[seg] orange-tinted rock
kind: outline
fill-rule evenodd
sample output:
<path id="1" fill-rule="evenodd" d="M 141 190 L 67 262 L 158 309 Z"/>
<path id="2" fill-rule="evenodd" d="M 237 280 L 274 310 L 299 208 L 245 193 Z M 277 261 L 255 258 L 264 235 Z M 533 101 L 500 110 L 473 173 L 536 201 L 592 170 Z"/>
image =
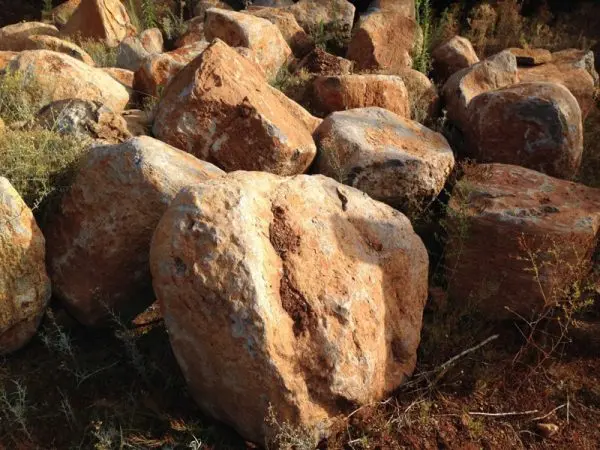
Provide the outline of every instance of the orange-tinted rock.
<path id="1" fill-rule="evenodd" d="M 18 193 L 6 178 L 0 177 L 0 356 L 17 350 L 27 343 L 35 333 L 48 304 L 51 294 L 51 288 L 45 265 L 45 240 L 31 212 Z"/>
<path id="2" fill-rule="evenodd" d="M 515 312 L 526 318 L 536 317 L 544 307 L 554 306 L 587 273 L 598 238 L 600 227 L 600 190 L 557 179 L 522 167 L 498 164 L 474 166 L 455 188 L 449 207 L 449 240 L 446 250 L 450 295 L 454 301 L 467 303 L 470 311 L 481 310 L 491 319 L 517 318 Z"/>
<path id="3" fill-rule="evenodd" d="M 428 77 L 419 71 L 409 68 L 394 72 L 395 75 L 402 79 L 406 87 L 408 94 L 411 113 L 409 117 L 419 122 L 430 122 L 440 115 L 440 99 L 436 87 Z"/>
<path id="4" fill-rule="evenodd" d="M 22 22 L 15 24 L 6 26 L 0 29 L 0 51 L 15 51 L 17 52 L 29 49 L 29 38 L 36 35 L 58 36 L 58 29 L 52 25 L 39 22 Z"/>
<path id="5" fill-rule="evenodd" d="M 175 43 L 175 47 L 178 48 L 193 44 L 199 41 L 205 40 L 204 31 L 204 17 L 194 17 L 186 22 L 186 31 L 179 37 Z"/>
<path id="6" fill-rule="evenodd" d="M 397 70 L 411 67 L 413 62 L 411 55 L 420 31 L 418 24 L 414 20 L 399 12 L 391 11 L 375 11 L 362 16 L 353 33 L 346 57 L 356 62 L 356 67 L 361 70 L 369 70 L 380 69 Z"/>
<path id="7" fill-rule="evenodd" d="M 292 13 L 295 17 L 299 25 L 309 34 L 318 30 L 322 30 L 326 32 L 335 32 L 341 39 L 349 38 L 351 33 L 356 9 L 348 0 L 301 0 L 291 6 L 283 7 L 284 10 Z"/>
<path id="8" fill-rule="evenodd" d="M 26 46 L 26 50 L 48 50 L 66 54 L 91 66 L 95 66 L 95 62 L 87 52 L 77 45 L 73 43 L 53 36 L 43 35 L 36 35 L 29 37 Z"/>
<path id="9" fill-rule="evenodd" d="M 304 172 L 313 160 L 316 150 L 311 131 L 306 124 L 312 117 L 299 106 L 268 84 L 262 72 L 258 68 L 220 40 L 215 40 L 202 55 L 185 67 L 166 89 L 159 105 L 154 126 L 154 134 L 163 141 L 194 154 L 201 159 L 213 162 L 227 171 L 240 170 L 258 170 L 284 175 L 290 175 Z M 298 119 L 303 115 L 305 120 Z"/>
<path id="10" fill-rule="evenodd" d="M 403 117 L 410 117 L 410 107 L 408 93 L 403 81 L 400 77 L 384 75 L 346 75 L 334 77 L 316 77 L 313 83 L 313 103 L 316 108 L 325 115 L 335 111 L 341 111 L 356 108 L 375 106 L 387 109 Z"/>
<path id="11" fill-rule="evenodd" d="M 81 0 L 68 0 L 53 8 L 50 14 L 50 18 L 56 26 L 61 27 L 65 25 L 68 21 L 81 2 Z"/>
<path id="12" fill-rule="evenodd" d="M 19 53 L 20 52 L 4 51 L 0 51 L 0 71 L 4 70 L 8 65 L 10 61 L 16 57 Z"/>
<path id="13" fill-rule="evenodd" d="M 116 47 L 125 37 L 135 35 L 136 31 L 130 20 L 126 9 L 120 0 L 81 0 L 81 3 L 73 13 L 68 21 L 61 30 L 62 34 L 74 37 L 91 39 L 101 41 L 110 47 Z"/>
<path id="14" fill-rule="evenodd" d="M 543 49 L 534 49 L 510 48 L 509 51 L 515 55 L 519 67 L 537 66 L 543 64 L 551 62 L 553 58 L 552 54 L 549 50 Z"/>
<path id="15" fill-rule="evenodd" d="M 406 16 L 414 19 L 416 15 L 415 4 L 415 0 L 372 0 L 370 7 L 372 9 L 379 9 L 383 11 L 393 11 L 398 12 Z"/>
<path id="16" fill-rule="evenodd" d="M 158 28 L 150 28 L 141 32 L 138 37 L 143 47 L 149 54 L 153 54 L 162 53 L 164 50 L 164 41 L 161 30 Z"/>
<path id="17" fill-rule="evenodd" d="M 353 63 L 347 59 L 333 55 L 319 48 L 316 48 L 305 56 L 296 66 L 296 71 L 304 70 L 309 73 L 318 75 L 331 76 L 348 75 L 352 73 Z"/>
<path id="18" fill-rule="evenodd" d="M 289 46 L 296 57 L 300 58 L 309 53 L 315 46 L 313 40 L 298 23 L 295 18 L 291 13 L 275 8 L 253 8 L 248 12 L 254 16 L 265 19 L 269 21 L 278 27 Z"/>
<path id="19" fill-rule="evenodd" d="M 133 86 L 135 73 L 129 70 L 117 68 L 102 68 L 103 71 L 108 74 L 114 79 L 127 89 L 130 94 L 134 93 L 133 92 Z"/>
<path id="20" fill-rule="evenodd" d="M 533 169 L 556 177 L 569 179 L 575 176 L 580 167 L 583 148 L 583 131 L 581 111 L 575 97 L 562 85 L 550 83 L 523 83 L 513 86 L 487 92 L 475 97 L 470 103 L 468 109 L 468 125 L 464 130 L 467 143 L 468 156 L 480 162 L 513 164 Z"/>
<path id="21" fill-rule="evenodd" d="M 553 62 L 534 67 L 523 67 L 519 68 L 519 77 L 522 82 L 545 82 L 558 83 L 566 86 L 577 99 L 581 108 L 582 114 L 585 119 L 594 106 L 595 102 L 595 93 L 598 75 L 595 70 L 593 53 L 577 50 L 565 50 L 565 51 L 554 53 L 552 61 Z"/>
<path id="22" fill-rule="evenodd" d="M 182 191 L 162 218 L 152 239 L 151 258 L 153 284 L 162 308 L 173 349 L 194 398 L 204 412 L 233 426 L 244 438 L 262 444 L 279 430 L 263 418 L 271 416 L 295 429 L 305 429 L 314 442 L 302 441 L 311 448 L 324 435 L 334 418 L 381 399 L 399 386 L 414 370 L 424 305 L 427 295 L 428 256 L 423 244 L 404 215 L 356 190 L 321 176 L 298 176 L 286 179 L 259 172 L 237 172 L 215 182 L 210 181 Z"/>
<path id="23" fill-rule="evenodd" d="M 190 155 L 149 137 L 138 137 L 119 145 L 96 147 L 90 149 L 71 188 L 62 198 L 59 210 L 51 217 L 46 230 L 49 268 L 55 293 L 75 317 L 84 324 L 93 325 L 100 323 L 107 317 L 107 307 L 126 318 L 140 312 L 153 301 L 148 256 L 152 233 L 161 216 L 180 189 L 210 178 L 221 176 L 222 172 L 210 164 L 196 159 Z"/>
<path id="24" fill-rule="evenodd" d="M 365 108 L 333 113 L 327 117 L 315 132 L 315 139 L 319 149 L 317 158 L 313 167 L 316 172 L 333 178 L 367 193 L 370 197 L 388 204 L 410 215 L 420 211 L 438 196 L 445 184 L 454 166 L 454 158 L 452 150 L 445 138 L 440 134 L 426 128 L 418 123 L 399 116 L 381 108 Z"/>
<path id="25" fill-rule="evenodd" d="M 286 64 L 291 56 L 292 52 L 279 28 L 268 20 L 253 16 L 248 14 L 213 8 L 206 11 L 206 16 L 204 32 L 207 40 L 211 41 L 217 38 L 222 40 L 231 47 L 241 47 L 249 49 L 254 55 L 254 59 L 262 68 L 268 77 L 275 77 L 280 68 Z"/>
<path id="26" fill-rule="evenodd" d="M 437 81 L 443 83 L 454 74 L 459 71 L 470 67 L 480 61 L 470 41 L 464 37 L 458 36 L 454 37 L 435 48 L 431 55 L 433 70 Z"/>
<path id="27" fill-rule="evenodd" d="M 46 50 L 33 50 L 22 52 L 10 61 L 7 68 L 24 73 L 34 78 L 41 92 L 41 96 L 49 102 L 54 101 L 73 98 L 100 102 L 114 111 L 123 110 L 129 101 L 129 94 L 126 89 L 109 75 L 100 69 L 92 67 L 80 61 L 65 54 Z"/>
<path id="28" fill-rule="evenodd" d="M 519 79 L 517 70 L 516 57 L 508 51 L 504 51 L 474 65 L 459 71 L 452 75 L 444 85 L 442 91 L 449 119 L 461 129 L 465 126 L 467 119 L 467 108 L 472 99 L 482 93 L 516 84 Z"/>

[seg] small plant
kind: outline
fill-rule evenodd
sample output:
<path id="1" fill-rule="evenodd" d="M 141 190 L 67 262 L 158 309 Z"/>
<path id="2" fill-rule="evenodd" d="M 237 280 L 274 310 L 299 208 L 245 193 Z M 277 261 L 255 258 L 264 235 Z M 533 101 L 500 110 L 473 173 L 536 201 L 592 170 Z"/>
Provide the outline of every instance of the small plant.
<path id="1" fill-rule="evenodd" d="M 345 47 L 348 42 L 350 37 L 350 33 L 342 23 L 338 21 L 327 23 L 321 21 L 309 30 L 309 33 L 316 47 L 321 49 L 321 50 L 336 54 L 340 52 Z"/>
<path id="2" fill-rule="evenodd" d="M 287 422 L 280 423 L 272 405 L 269 404 L 268 415 L 265 419 L 266 424 L 274 431 L 274 435 L 268 441 L 267 449 L 296 450 L 313 450 L 315 447 L 315 441 L 314 437 L 310 431 L 302 427 L 295 427 Z"/>
<path id="3" fill-rule="evenodd" d="M 428 74 L 431 68 L 431 62 L 430 49 L 432 33 L 432 13 L 430 4 L 430 0 L 416 0 L 415 2 L 416 20 L 420 27 L 422 32 L 422 41 L 417 43 L 414 50 L 413 64 L 413 68 L 425 74 Z"/>
<path id="4" fill-rule="evenodd" d="M 35 115 L 43 104 L 45 100 L 40 86 L 33 78 L 26 76 L 23 72 L 15 71 L 0 76 L 0 117 L 8 125 L 18 122 L 31 121 Z"/>
<path id="5" fill-rule="evenodd" d="M 52 14 L 53 6 L 52 0 L 43 0 L 42 11 L 42 18 L 45 19 L 50 19 L 52 18 Z"/>
<path id="6" fill-rule="evenodd" d="M 79 41 L 78 45 L 91 56 L 98 67 L 115 67 L 117 64 L 117 57 L 118 53 L 117 48 L 108 47 L 104 42 L 90 39 L 84 39 Z"/>
<path id="7" fill-rule="evenodd" d="M 279 90 L 291 98 L 300 100 L 305 95 L 303 95 L 306 89 L 307 84 L 311 79 L 311 75 L 306 70 L 302 69 L 297 72 L 292 72 L 289 66 L 285 65 L 278 72 L 274 79 L 270 80 L 270 85 Z"/>
<path id="8" fill-rule="evenodd" d="M 143 25 L 145 29 L 153 28 L 158 25 L 158 20 L 156 8 L 153 0 L 142 0 L 141 4 L 142 18 Z"/>
<path id="9" fill-rule="evenodd" d="M 18 381 L 13 380 L 14 388 L 13 390 L 9 391 L 4 387 L 0 385 L 0 411 L 5 420 L 20 427 L 23 433 L 29 438 L 32 438 L 28 426 L 28 409 L 27 390 L 25 386 Z"/>

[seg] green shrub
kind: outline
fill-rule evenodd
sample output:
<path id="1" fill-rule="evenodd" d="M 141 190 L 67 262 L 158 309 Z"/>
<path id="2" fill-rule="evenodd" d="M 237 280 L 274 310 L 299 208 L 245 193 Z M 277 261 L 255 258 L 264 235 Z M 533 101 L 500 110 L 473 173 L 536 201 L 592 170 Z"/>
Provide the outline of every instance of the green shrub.
<path id="1" fill-rule="evenodd" d="M 413 60 L 413 68 L 427 75 L 431 68 L 431 64 L 430 47 L 432 39 L 432 12 L 430 2 L 430 0 L 416 0 L 415 2 L 416 20 L 420 27 L 422 32 L 422 41 L 417 43 L 413 51 L 414 55 Z"/>
<path id="2" fill-rule="evenodd" d="M 7 125 L 17 122 L 23 121 L 27 121 L 33 118 L 42 105 L 44 100 L 40 87 L 31 78 L 27 77 L 21 72 L 11 72 L 0 76 L 0 116 Z"/>
<path id="3" fill-rule="evenodd" d="M 116 67 L 117 61 L 117 48 L 108 47 L 104 42 L 91 39 L 79 39 L 76 43 L 85 51 L 90 55 L 98 67 Z"/>

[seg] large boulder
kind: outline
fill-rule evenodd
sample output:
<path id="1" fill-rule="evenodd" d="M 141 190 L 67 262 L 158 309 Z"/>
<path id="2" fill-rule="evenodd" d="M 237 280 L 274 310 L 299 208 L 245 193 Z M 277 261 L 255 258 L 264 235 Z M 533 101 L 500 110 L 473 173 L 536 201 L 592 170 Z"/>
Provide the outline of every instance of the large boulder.
<path id="1" fill-rule="evenodd" d="M 129 70 L 134 72 L 140 68 L 146 59 L 151 55 L 144 47 L 140 39 L 135 36 L 129 36 L 121 41 L 117 48 L 117 58 L 116 67 Z"/>
<path id="2" fill-rule="evenodd" d="M 353 25 L 356 7 L 346 0 L 301 0 L 291 6 L 283 7 L 284 10 L 292 13 L 301 27 L 309 34 L 313 34 L 317 32 L 324 34 L 328 34 L 340 41 L 347 41 L 350 37 Z"/>
<path id="3" fill-rule="evenodd" d="M 63 27 L 68 21 L 80 4 L 82 0 L 67 0 L 52 9 L 49 15 L 49 19 L 58 27 Z"/>
<path id="4" fill-rule="evenodd" d="M 442 93 L 449 119 L 460 128 L 464 128 L 467 120 L 467 109 L 471 100 L 482 93 L 516 84 L 519 79 L 517 68 L 516 57 L 508 51 L 504 51 L 485 60 L 454 73 L 443 86 Z"/>
<path id="5" fill-rule="evenodd" d="M 548 50 L 544 49 L 532 48 L 522 49 L 524 48 L 510 48 L 509 51 L 515 55 L 519 67 L 527 67 L 536 66 L 544 64 L 551 62 L 553 58 L 552 53 Z"/>
<path id="6" fill-rule="evenodd" d="M 437 81 L 443 83 L 454 74 L 459 71 L 470 67 L 480 61 L 470 41 L 463 37 L 459 36 L 455 36 L 441 44 L 434 49 L 431 54 L 433 71 Z"/>
<path id="7" fill-rule="evenodd" d="M 101 70 L 108 74 L 114 79 L 119 82 L 122 86 L 126 88 L 130 96 L 134 94 L 133 88 L 135 73 L 129 70 L 125 69 L 110 67 L 102 67 Z"/>
<path id="8" fill-rule="evenodd" d="M 346 57 L 356 62 L 356 67 L 361 70 L 398 70 L 411 67 L 413 62 L 411 55 L 421 32 L 420 28 L 415 20 L 399 12 L 393 11 L 373 11 L 361 17 L 353 33 Z"/>
<path id="9" fill-rule="evenodd" d="M 522 167 L 500 164 L 473 166 L 455 188 L 449 206 L 448 244 L 446 248 L 446 265 L 448 269 L 449 292 L 453 300 L 467 304 L 470 311 L 483 311 L 489 319 L 518 318 L 517 314 L 528 319 L 537 317 L 544 308 L 553 306 L 567 295 L 587 273 L 592 263 L 592 256 L 597 245 L 600 227 L 600 190 L 561 180 Z"/>
<path id="10" fill-rule="evenodd" d="M 248 49 L 252 52 L 255 59 L 269 77 L 275 77 L 280 68 L 285 65 L 292 54 L 292 52 L 279 28 L 268 20 L 243 13 L 213 8 L 206 12 L 204 31 L 207 40 L 211 41 L 216 38 L 220 39 L 232 47 L 243 47 Z"/>
<path id="11" fill-rule="evenodd" d="M 268 84 L 260 69 L 220 40 L 215 40 L 201 55 L 185 67 L 168 86 L 159 104 L 154 127 L 154 134 L 163 141 L 194 154 L 201 159 L 213 162 L 227 171 L 240 170 L 256 170 L 288 175 L 302 173 L 308 168 L 316 153 L 316 147 L 312 138 L 314 118 L 299 106 Z"/>
<path id="12" fill-rule="evenodd" d="M 552 54 L 552 62 L 534 67 L 519 67 L 519 77 L 522 82 L 545 82 L 558 83 L 566 86 L 577 99 L 581 108 L 582 114 L 585 119 L 594 107 L 595 103 L 595 94 L 598 83 L 598 75 L 594 67 L 594 56 L 593 52 L 589 52 L 571 49 L 558 52 Z"/>
<path id="13" fill-rule="evenodd" d="M 275 8 L 251 8 L 249 13 L 257 17 L 265 19 L 269 21 L 278 27 L 293 53 L 296 57 L 301 58 L 310 52 L 315 46 L 313 39 L 299 25 L 292 13 Z"/>
<path id="14" fill-rule="evenodd" d="M 562 85 L 550 83 L 524 83 L 483 93 L 473 99 L 468 106 L 468 124 L 465 129 L 467 155 L 479 162 L 513 164 L 533 169 L 560 178 L 573 178 L 579 170 L 583 149 L 583 131 L 581 111 L 575 97 Z"/>
<path id="15" fill-rule="evenodd" d="M 29 38 L 37 35 L 58 36 L 58 29 L 52 25 L 38 22 L 22 22 L 16 24 L 10 25 L 0 28 L 0 51 L 15 51 L 17 52 L 29 49 Z"/>
<path id="16" fill-rule="evenodd" d="M 135 35 L 136 31 L 130 20 L 129 16 L 125 7 L 120 0 L 81 0 L 80 4 L 70 17 L 68 21 L 61 30 L 62 34 L 78 38 L 86 38 L 103 42 L 110 47 L 116 47 L 125 37 Z"/>
<path id="17" fill-rule="evenodd" d="M 314 165 L 314 170 L 365 192 L 375 199 L 386 203 L 412 216 L 419 213 L 422 209 L 434 200 L 442 190 L 454 166 L 454 158 L 452 150 L 445 138 L 440 134 L 426 128 L 418 123 L 402 117 L 380 108 L 365 108 L 334 113 L 327 117 L 315 132 L 315 137 L 318 147 L 318 155 Z"/>
<path id="18" fill-rule="evenodd" d="M 73 98 L 100 102 L 114 111 L 123 110 L 129 101 L 129 94 L 126 89 L 109 75 L 100 69 L 92 67 L 76 59 L 65 54 L 46 50 L 32 50 L 22 52 L 12 59 L 7 66 L 8 70 L 21 72 L 34 79 L 43 99 L 48 102 Z"/>
<path id="19" fill-rule="evenodd" d="M 328 426 L 337 415 L 351 413 L 356 407 L 380 400 L 399 386 L 414 370 L 424 305 L 427 295 L 428 257 L 424 246 L 405 216 L 357 191 L 324 177 L 302 175 L 285 179 L 258 172 L 237 172 L 219 180 L 182 191 L 162 218 L 152 239 L 151 258 L 153 284 L 163 312 L 173 349 L 194 398 L 206 413 L 232 425 L 245 438 L 262 444 L 279 431 L 273 422 L 284 423 L 296 429 L 305 429 L 315 440 L 327 434 Z"/>
<path id="20" fill-rule="evenodd" d="M 134 138 L 120 145 L 94 147 L 88 153 L 73 184 L 63 197 L 58 211 L 50 218 L 45 233 L 47 239 L 48 265 L 55 293 L 73 315 L 84 324 L 91 325 L 101 324 L 111 310 L 125 319 L 141 311 L 153 301 L 148 256 L 152 233 L 161 216 L 177 193 L 184 187 L 197 184 L 204 180 L 220 176 L 223 172 L 212 165 L 154 139 L 145 136 Z"/>
<path id="21" fill-rule="evenodd" d="M 146 58 L 135 73 L 133 87 L 138 92 L 155 97 L 159 97 L 162 91 L 179 72 L 189 63 L 206 49 L 209 44 L 207 41 L 198 41 L 191 44 L 166 53 L 151 55 Z"/>
<path id="22" fill-rule="evenodd" d="M 346 75 L 342 76 L 320 76 L 315 78 L 313 82 L 313 107 L 324 115 L 337 111 L 374 106 L 384 108 L 404 117 L 410 117 L 409 95 L 403 81 L 400 77 L 384 75 Z"/>
<path id="23" fill-rule="evenodd" d="M 158 28 L 150 28 L 144 30 L 140 33 L 138 37 L 143 47 L 148 53 L 153 54 L 162 53 L 164 50 L 164 39 L 161 30 Z"/>
<path id="24" fill-rule="evenodd" d="M 31 50 L 48 50 L 56 52 L 63 53 L 81 61 L 91 66 L 95 66 L 96 65 L 92 57 L 84 50 L 79 46 L 73 43 L 54 36 L 42 35 L 35 35 L 29 37 L 24 49 Z"/>
<path id="25" fill-rule="evenodd" d="M 45 265 L 45 240 L 30 210 L 6 178 L 0 177 L 0 355 L 17 350 L 27 343 L 35 333 L 48 304 L 51 294 L 51 288 Z"/>

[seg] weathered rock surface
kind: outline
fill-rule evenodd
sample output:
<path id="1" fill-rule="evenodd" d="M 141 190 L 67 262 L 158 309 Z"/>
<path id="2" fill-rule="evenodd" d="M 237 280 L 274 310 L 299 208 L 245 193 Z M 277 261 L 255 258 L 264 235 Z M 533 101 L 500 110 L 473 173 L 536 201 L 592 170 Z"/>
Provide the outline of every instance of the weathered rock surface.
<path id="1" fill-rule="evenodd" d="M 261 66 L 268 77 L 275 77 L 280 68 L 287 63 L 292 54 L 292 52 L 279 28 L 268 20 L 253 16 L 248 14 L 213 8 L 207 11 L 204 29 L 205 36 L 208 41 L 218 38 L 222 40 L 231 47 L 243 47 L 249 49 L 254 55 L 254 60 Z"/>
<path id="2" fill-rule="evenodd" d="M 194 17 L 186 22 L 186 31 L 179 37 L 175 43 L 175 48 L 178 48 L 193 44 L 199 41 L 206 40 L 204 34 L 204 17 Z"/>
<path id="3" fill-rule="evenodd" d="M 48 50 L 66 54 L 87 64 L 90 66 L 96 66 L 95 62 L 89 54 L 79 46 L 75 44 L 53 36 L 43 35 L 35 35 L 28 38 L 27 44 L 25 44 L 26 50 Z"/>
<path id="4" fill-rule="evenodd" d="M 292 6 L 283 8 L 284 10 L 292 13 L 301 27 L 309 34 L 321 28 L 324 32 L 334 33 L 343 40 L 349 39 L 352 30 L 356 8 L 348 0 L 300 0 Z"/>
<path id="5" fill-rule="evenodd" d="M 36 35 L 58 36 L 58 29 L 52 25 L 39 22 L 22 22 L 16 24 L 10 25 L 0 28 L 0 51 L 14 51 L 19 52 L 28 49 L 29 38 Z"/>
<path id="6" fill-rule="evenodd" d="M 437 81 L 443 83 L 454 74 L 459 71 L 470 67 L 480 61 L 470 41 L 462 36 L 455 36 L 434 49 L 432 53 L 432 64 L 434 73 Z"/>
<path id="7" fill-rule="evenodd" d="M 22 52 L 11 60 L 8 66 L 9 70 L 19 71 L 32 77 L 36 80 L 43 98 L 49 102 L 54 101 L 73 98 L 100 102 L 114 111 L 123 110 L 129 101 L 129 95 L 126 89 L 109 75 L 100 69 L 92 67 L 80 61 L 65 54 L 46 50 L 32 50 Z"/>
<path id="8" fill-rule="evenodd" d="M 386 203 L 410 215 L 417 212 L 436 198 L 443 188 L 454 166 L 454 158 L 452 150 L 445 138 L 441 134 L 431 131 L 418 123 L 399 116 L 380 108 L 366 108 L 334 113 L 325 119 L 315 133 L 315 138 L 319 150 L 314 166 L 315 171 L 333 178 L 367 193 L 373 198 Z"/>
<path id="9" fill-rule="evenodd" d="M 413 62 L 411 55 L 420 32 L 420 28 L 415 20 L 401 13 L 393 11 L 375 11 L 362 16 L 353 33 L 346 57 L 356 62 L 356 67 L 361 70 L 373 70 L 378 69 L 397 70 L 411 67 Z"/>
<path id="10" fill-rule="evenodd" d="M 566 86 L 577 99 L 581 108 L 583 117 L 586 118 L 595 105 L 595 93 L 598 75 L 594 67 L 594 56 L 592 52 L 588 52 L 577 50 L 564 50 L 566 51 L 557 52 L 552 55 L 552 63 L 542 65 L 533 67 L 523 67 L 519 68 L 519 77 L 522 82 L 545 82 L 558 83 Z"/>
<path id="11" fill-rule="evenodd" d="M 315 46 L 314 41 L 297 22 L 293 14 L 274 8 L 251 8 L 249 13 L 257 17 L 265 19 L 277 26 L 291 49 L 294 55 L 299 58 L 303 57 L 311 51 Z"/>
<path id="12" fill-rule="evenodd" d="M 45 240 L 30 210 L 6 178 L 0 177 L 0 356 L 19 349 L 33 337 L 49 302 L 51 294 L 51 288 L 45 265 Z"/>
<path id="13" fill-rule="evenodd" d="M 144 60 L 140 68 L 135 72 L 134 81 L 134 89 L 139 92 L 153 96 L 158 97 L 160 93 L 177 74 L 182 69 L 190 62 L 204 51 L 208 47 L 209 43 L 205 41 L 199 41 L 187 46 L 179 48 L 173 51 L 165 53 L 150 56 Z"/>
<path id="14" fill-rule="evenodd" d="M 319 48 L 316 48 L 300 60 L 296 66 L 296 71 L 304 70 L 312 74 L 329 76 L 348 75 L 352 73 L 353 67 L 353 62 L 341 57 L 336 56 L 325 51 Z"/>
<path id="15" fill-rule="evenodd" d="M 138 36 L 144 48 L 148 53 L 153 54 L 162 53 L 164 50 L 164 41 L 162 33 L 159 28 L 150 28 L 142 31 Z"/>
<path id="16" fill-rule="evenodd" d="M 403 81 L 400 77 L 384 75 L 346 75 L 334 77 L 316 77 L 313 82 L 313 103 L 317 109 L 326 115 L 336 111 L 375 106 L 387 109 L 403 117 L 410 117 L 410 110 L 409 95 Z"/>
<path id="17" fill-rule="evenodd" d="M 415 6 L 415 0 L 373 0 L 370 5 L 370 9 L 379 9 L 385 11 L 393 11 L 398 12 L 406 16 L 414 19 L 416 15 Z"/>
<path id="18" fill-rule="evenodd" d="M 70 190 L 63 196 L 59 211 L 51 218 L 45 233 L 47 237 L 48 264 L 55 293 L 77 319 L 87 325 L 99 325 L 107 316 L 107 306 L 125 318 L 141 311 L 153 301 L 148 256 L 152 233 L 161 216 L 180 189 L 220 175 L 222 171 L 208 163 L 198 160 L 187 154 L 149 137 L 138 137 L 119 145 L 95 147 L 90 150 Z"/>
<path id="19" fill-rule="evenodd" d="M 312 129 L 307 128 L 307 123 L 316 120 L 298 105 L 270 86 L 258 68 L 220 40 L 215 40 L 202 54 L 182 70 L 166 89 L 159 105 L 154 127 L 155 136 L 172 145 L 185 150 L 204 160 L 213 162 L 227 171 L 240 170 L 255 170 L 271 172 L 281 175 L 291 175 L 305 172 L 316 154 L 316 147 L 312 138 Z"/>
<path id="20" fill-rule="evenodd" d="M 468 109 L 468 125 L 465 129 L 468 156 L 480 162 L 514 164 L 542 172 L 552 176 L 569 179 L 575 176 L 580 167 L 583 149 L 583 131 L 581 111 L 575 97 L 562 85 L 551 83 L 523 83 L 516 85 L 484 93 L 474 98 L 470 103 Z"/>
<path id="21" fill-rule="evenodd" d="M 63 27 L 68 21 L 81 2 L 81 0 L 68 0 L 53 8 L 50 14 L 50 17 L 54 24 L 59 27 Z"/>
<path id="22" fill-rule="evenodd" d="M 108 144 L 122 143 L 132 137 L 125 120 L 121 115 L 112 111 L 108 108 L 97 102 L 73 99 L 68 99 L 51 103 L 42 109 L 36 116 L 36 122 L 44 127 L 61 133 L 72 134 L 82 137 L 102 141 Z"/>
<path id="23" fill-rule="evenodd" d="M 83 38 L 87 38 L 104 42 L 107 46 L 116 47 L 125 37 L 135 35 L 136 31 L 130 20 L 126 9 L 120 0 L 81 0 L 80 4 L 73 13 L 67 22 L 61 30 L 61 34 Z"/>
<path id="24" fill-rule="evenodd" d="M 281 178 L 265 173 L 237 172 L 215 182 L 207 182 L 181 192 L 161 220 L 152 240 L 151 265 L 154 287 L 161 304 L 173 349 L 194 397 L 205 412 L 234 426 L 245 438 L 262 444 L 277 431 L 263 419 L 269 416 L 269 407 L 279 422 L 308 429 L 317 438 L 327 434 L 328 425 L 337 414 L 347 414 L 359 406 L 381 399 L 405 380 L 414 370 L 424 304 L 427 296 L 427 251 L 404 215 L 324 176 Z"/>
<path id="25" fill-rule="evenodd" d="M 439 116 L 440 112 L 440 99 L 436 87 L 428 77 L 422 73 L 411 68 L 395 71 L 394 73 L 397 77 L 401 78 L 405 85 L 408 93 L 410 108 L 411 112 L 410 117 L 419 122 L 429 122 Z"/>
<path id="26" fill-rule="evenodd" d="M 462 129 L 467 121 L 467 108 L 471 100 L 482 93 L 516 84 L 519 80 L 517 69 L 516 57 L 508 51 L 504 51 L 474 65 L 459 71 L 452 75 L 444 85 L 442 91 L 443 98 L 445 102 L 449 119 Z"/>
<path id="27" fill-rule="evenodd" d="M 533 49 L 511 48 L 507 50 L 515 55 L 519 67 L 537 66 L 543 64 L 551 62 L 553 58 L 552 54 L 549 50 L 543 49 Z"/>
<path id="28" fill-rule="evenodd" d="M 196 3 L 196 5 L 194 9 L 194 13 L 195 17 L 199 17 L 204 22 L 206 12 L 208 9 L 215 8 L 223 9 L 232 11 L 233 9 L 229 4 L 221 0 L 201 0 Z"/>
<path id="29" fill-rule="evenodd" d="M 517 313 L 527 318 L 536 316 L 544 307 L 553 305 L 585 275 L 598 241 L 600 226 L 600 190 L 561 180 L 522 167 L 500 164 L 474 166 L 455 188 L 449 207 L 451 224 L 448 245 L 446 250 L 450 295 L 456 301 L 468 302 L 470 310 L 481 310 L 490 318 L 516 318 Z M 536 277 L 534 267 L 539 271 Z"/>
<path id="30" fill-rule="evenodd" d="M 103 71 L 108 74 L 114 79 L 119 82 L 122 86 L 126 88 L 131 97 L 133 94 L 133 89 L 134 79 L 135 73 L 129 70 L 117 68 L 102 68 Z"/>
<path id="31" fill-rule="evenodd" d="M 19 54 L 19 52 L 5 51 L 0 51 L 0 71 L 5 69 L 8 66 L 9 62 Z"/>
<path id="32" fill-rule="evenodd" d="M 140 68 L 146 58 L 150 57 L 150 54 L 144 47 L 138 37 L 134 36 L 129 36 L 122 40 L 117 47 L 117 67 L 120 68 L 129 70 L 134 72 Z"/>

